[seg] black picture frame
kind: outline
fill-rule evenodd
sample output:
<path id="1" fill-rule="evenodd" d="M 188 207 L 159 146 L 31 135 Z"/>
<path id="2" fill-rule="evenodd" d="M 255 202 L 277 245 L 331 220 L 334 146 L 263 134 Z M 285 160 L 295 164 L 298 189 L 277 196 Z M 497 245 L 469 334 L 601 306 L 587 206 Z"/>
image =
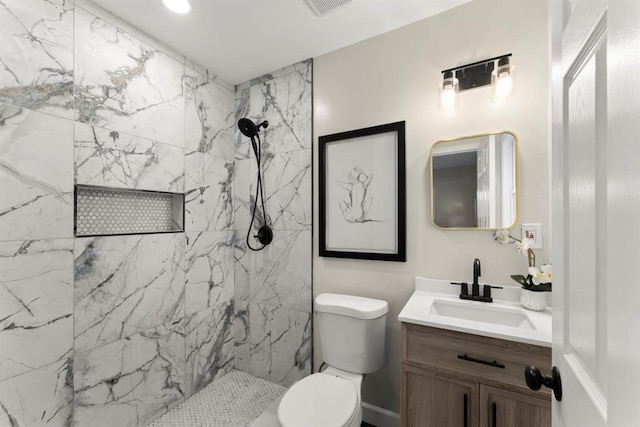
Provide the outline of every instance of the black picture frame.
<path id="1" fill-rule="evenodd" d="M 406 189 L 405 120 L 371 127 L 343 132 L 319 137 L 319 256 L 329 257 L 406 262 Z M 392 149 L 395 154 L 389 155 Z M 372 243 L 368 248 L 367 241 Z"/>

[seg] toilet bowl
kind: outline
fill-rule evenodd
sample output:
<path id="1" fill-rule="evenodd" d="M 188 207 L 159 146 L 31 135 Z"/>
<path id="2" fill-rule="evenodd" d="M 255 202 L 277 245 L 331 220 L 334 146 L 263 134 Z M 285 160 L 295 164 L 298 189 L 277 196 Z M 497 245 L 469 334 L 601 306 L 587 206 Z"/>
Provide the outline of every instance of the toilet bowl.
<path id="1" fill-rule="evenodd" d="M 359 427 L 362 421 L 361 387 L 363 375 L 378 370 L 384 361 L 385 328 L 388 305 L 386 301 L 341 294 L 321 294 L 316 297 L 314 306 L 322 349 L 322 355 L 328 367 L 323 371 L 309 376 L 297 382 L 285 393 L 278 407 L 278 419 L 282 427 Z"/>
<path id="2" fill-rule="evenodd" d="M 343 372 L 335 368 L 330 367 L 321 373 L 313 374 L 299 381 L 292 386 L 283 397 L 278 408 L 278 419 L 282 427 L 360 427 L 362 419 L 362 408 L 360 396 L 361 375 Z"/>

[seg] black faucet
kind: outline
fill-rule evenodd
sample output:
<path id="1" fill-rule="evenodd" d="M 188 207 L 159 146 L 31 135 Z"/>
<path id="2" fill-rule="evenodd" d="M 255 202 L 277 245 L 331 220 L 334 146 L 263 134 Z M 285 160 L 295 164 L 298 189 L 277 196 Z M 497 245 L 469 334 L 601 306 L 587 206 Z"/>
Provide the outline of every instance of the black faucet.
<path id="1" fill-rule="evenodd" d="M 459 296 L 462 299 L 485 302 L 492 302 L 491 289 L 502 289 L 502 287 L 494 286 L 487 284 L 483 285 L 483 294 L 481 297 L 479 290 L 480 285 L 478 279 L 481 275 L 481 261 L 476 257 L 473 264 L 473 280 L 471 294 L 468 293 L 468 284 L 465 282 L 450 282 L 452 284 L 461 286 L 461 292 Z"/>
<path id="2" fill-rule="evenodd" d="M 479 296 L 479 284 L 478 279 L 481 275 L 481 264 L 479 259 L 475 258 L 473 265 L 473 275 L 472 292 L 472 296 Z"/>

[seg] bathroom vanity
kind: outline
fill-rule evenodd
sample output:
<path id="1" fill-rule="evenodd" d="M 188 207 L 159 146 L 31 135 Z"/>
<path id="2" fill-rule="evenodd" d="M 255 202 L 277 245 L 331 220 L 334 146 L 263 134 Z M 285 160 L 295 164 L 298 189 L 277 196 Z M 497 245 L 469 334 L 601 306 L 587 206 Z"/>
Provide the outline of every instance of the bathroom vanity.
<path id="1" fill-rule="evenodd" d="M 416 290 L 400 314 L 399 319 L 402 323 L 402 369 L 401 426 L 446 426 L 491 427 L 497 426 L 540 427 L 551 425 L 551 392 L 547 389 L 532 392 L 525 383 L 524 371 L 527 366 L 538 366 L 546 376 L 551 371 L 551 314 L 549 310 L 542 312 L 529 312 L 521 308 L 517 302 L 517 288 L 496 292 L 494 304 L 458 300 L 454 289 L 446 281 L 416 278 Z"/>

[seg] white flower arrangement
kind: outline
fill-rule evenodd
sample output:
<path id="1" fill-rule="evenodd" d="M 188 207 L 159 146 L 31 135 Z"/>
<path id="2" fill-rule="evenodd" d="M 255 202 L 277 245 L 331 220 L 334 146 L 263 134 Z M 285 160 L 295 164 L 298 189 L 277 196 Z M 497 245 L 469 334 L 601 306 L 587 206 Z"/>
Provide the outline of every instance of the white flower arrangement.
<path id="1" fill-rule="evenodd" d="M 495 230 L 494 238 L 498 243 L 505 244 L 514 244 L 520 253 L 527 258 L 528 268 L 528 275 L 511 275 L 511 278 L 528 290 L 536 292 L 550 292 L 552 284 L 552 264 L 543 264 L 539 268 L 535 266 L 536 260 L 535 255 L 531 247 L 531 242 L 528 238 L 517 239 L 511 236 L 506 229 Z"/>
<path id="2" fill-rule="evenodd" d="M 542 264 L 539 269 L 536 267 L 529 267 L 528 272 L 532 279 L 533 285 L 538 285 L 552 282 L 553 277 L 551 264 Z"/>

